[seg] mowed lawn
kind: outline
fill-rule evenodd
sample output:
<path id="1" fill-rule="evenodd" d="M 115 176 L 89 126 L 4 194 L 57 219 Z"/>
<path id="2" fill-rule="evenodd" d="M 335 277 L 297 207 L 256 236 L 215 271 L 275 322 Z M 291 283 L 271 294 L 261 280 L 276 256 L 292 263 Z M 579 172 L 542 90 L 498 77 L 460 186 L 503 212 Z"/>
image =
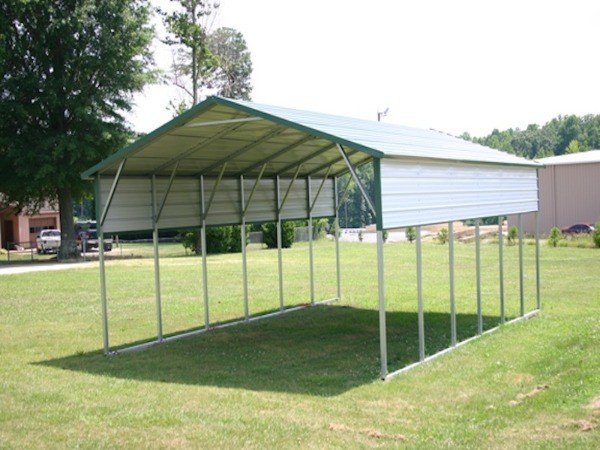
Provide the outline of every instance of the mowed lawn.
<path id="1" fill-rule="evenodd" d="M 342 300 L 330 306 L 308 309 L 256 323 L 214 331 L 140 352 L 108 357 L 102 355 L 97 268 L 0 276 L 0 447 L 95 447 L 310 448 L 387 447 L 598 448 L 600 437 L 600 250 L 542 246 L 542 315 L 511 325 L 385 383 L 378 380 L 379 358 L 375 245 L 342 243 Z M 152 259 L 110 260 L 107 265 L 111 345 L 120 346 L 152 338 L 156 331 Z M 418 356 L 416 302 L 415 247 L 410 244 L 385 244 L 390 370 L 415 362 Z M 165 333 L 172 333 L 201 326 L 203 317 L 200 257 L 185 257 L 177 244 L 162 245 L 161 271 Z M 448 247 L 433 243 L 423 244 L 427 354 L 449 345 Z M 215 323 L 242 316 L 241 254 L 209 256 L 210 315 Z M 457 306 L 459 337 L 463 340 L 476 332 L 475 245 L 456 243 Z M 252 249 L 249 253 L 250 307 L 252 315 L 278 308 L 276 251 Z M 285 301 L 288 306 L 306 302 L 309 297 L 307 245 L 299 244 L 284 252 Z M 498 324 L 498 248 L 493 242 L 482 245 L 483 310 L 486 329 Z M 315 245 L 315 272 L 318 300 L 335 296 L 335 263 L 333 243 L 322 240 Z M 506 301 L 507 316 L 515 317 L 519 312 L 517 246 L 505 247 Z M 527 311 L 535 307 L 534 245 L 525 245 Z"/>

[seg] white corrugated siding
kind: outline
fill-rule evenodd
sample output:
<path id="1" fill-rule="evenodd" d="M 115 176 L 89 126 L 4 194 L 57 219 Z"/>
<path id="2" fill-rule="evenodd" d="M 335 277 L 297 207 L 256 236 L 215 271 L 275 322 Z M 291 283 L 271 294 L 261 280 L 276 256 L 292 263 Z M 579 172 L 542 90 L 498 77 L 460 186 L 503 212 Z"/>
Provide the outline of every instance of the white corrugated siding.
<path id="1" fill-rule="evenodd" d="M 151 184 L 150 179 L 122 177 L 114 196 L 103 227 L 106 232 L 119 232 L 148 230 L 152 229 Z M 159 228 L 183 228 L 200 226 L 200 181 L 196 178 L 175 178 L 159 222 Z M 241 220 L 240 183 L 238 179 L 223 179 L 217 189 L 207 217 L 207 225 L 239 224 Z M 276 215 L 275 180 L 266 178 L 260 182 L 251 200 L 246 217 L 247 222 L 275 221 Z M 291 189 L 282 212 L 282 219 L 304 219 L 308 218 L 306 179 L 297 179 Z M 328 178 L 315 205 L 312 217 L 327 217 L 334 215 L 334 201 L 333 180 Z M 103 210 L 112 182 L 112 177 L 102 177 L 100 185 L 100 205 Z M 156 178 L 157 203 L 161 202 L 168 183 L 168 178 Z M 208 205 L 216 179 L 204 179 L 205 201 Z M 255 179 L 244 179 L 245 199 L 249 198 Z M 279 185 L 282 199 L 290 183 L 290 179 L 282 179 Z M 311 182 L 313 199 L 322 180 L 314 178 Z"/>
<path id="2" fill-rule="evenodd" d="M 533 211 L 537 210 L 537 178 L 535 168 L 515 166 L 501 166 L 485 164 L 464 164 L 446 161 L 430 161 L 411 159 L 399 159 L 383 158 L 381 162 L 381 179 L 383 222 L 384 228 L 389 228 L 437 223 L 449 221 Z"/>

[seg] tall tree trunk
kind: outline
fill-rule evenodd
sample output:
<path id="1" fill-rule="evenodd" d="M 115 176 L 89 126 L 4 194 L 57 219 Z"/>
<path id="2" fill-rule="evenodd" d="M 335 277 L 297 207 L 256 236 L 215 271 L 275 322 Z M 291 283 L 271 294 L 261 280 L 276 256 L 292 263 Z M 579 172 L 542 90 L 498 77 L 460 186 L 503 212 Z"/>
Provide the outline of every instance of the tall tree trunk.
<path id="1" fill-rule="evenodd" d="M 77 245 L 74 226 L 73 211 L 73 204 L 71 191 L 67 188 L 62 188 L 58 190 L 58 196 L 60 220 L 61 238 L 61 244 L 58 254 L 58 258 L 61 260 L 79 258 L 80 256 Z"/>

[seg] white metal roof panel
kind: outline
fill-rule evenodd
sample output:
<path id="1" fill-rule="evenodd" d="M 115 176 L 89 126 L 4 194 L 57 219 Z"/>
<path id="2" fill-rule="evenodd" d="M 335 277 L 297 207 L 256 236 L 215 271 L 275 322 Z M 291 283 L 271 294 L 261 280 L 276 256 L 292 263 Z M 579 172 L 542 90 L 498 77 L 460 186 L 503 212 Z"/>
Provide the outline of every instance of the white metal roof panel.
<path id="1" fill-rule="evenodd" d="M 600 150 L 590 150 L 590 151 L 568 154 L 561 155 L 544 158 L 537 160 L 541 163 L 545 165 L 560 165 L 575 164 L 596 163 L 600 163 Z"/>

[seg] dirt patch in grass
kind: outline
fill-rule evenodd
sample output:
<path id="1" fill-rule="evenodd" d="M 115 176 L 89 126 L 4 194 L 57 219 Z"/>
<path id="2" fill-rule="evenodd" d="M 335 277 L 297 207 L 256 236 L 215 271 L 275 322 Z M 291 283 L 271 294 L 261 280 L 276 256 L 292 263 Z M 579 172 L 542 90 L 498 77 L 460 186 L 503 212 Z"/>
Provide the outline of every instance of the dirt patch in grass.
<path id="1" fill-rule="evenodd" d="M 579 430 L 580 431 L 587 432 L 585 431 L 590 431 L 596 427 L 596 426 L 592 421 L 584 419 L 580 419 L 573 422 L 573 423 Z"/>
<path id="2" fill-rule="evenodd" d="M 514 400 L 510 400 L 509 404 L 513 406 L 518 405 L 522 403 L 527 399 L 535 396 L 541 392 L 547 390 L 550 386 L 546 384 L 542 385 L 539 385 L 530 391 L 526 393 L 519 393 Z"/>
<path id="3" fill-rule="evenodd" d="M 598 396 L 594 398 L 587 406 L 588 409 L 596 410 L 600 410 L 600 396 Z"/>
<path id="4" fill-rule="evenodd" d="M 328 426 L 330 430 L 333 431 L 345 433 L 360 434 L 365 435 L 372 438 L 379 439 L 385 439 L 390 440 L 403 441 L 403 442 L 407 440 L 406 436 L 399 434 L 392 434 L 384 433 L 378 430 L 374 429 L 364 429 L 356 430 L 349 427 L 343 424 L 336 423 L 332 423 Z"/>

